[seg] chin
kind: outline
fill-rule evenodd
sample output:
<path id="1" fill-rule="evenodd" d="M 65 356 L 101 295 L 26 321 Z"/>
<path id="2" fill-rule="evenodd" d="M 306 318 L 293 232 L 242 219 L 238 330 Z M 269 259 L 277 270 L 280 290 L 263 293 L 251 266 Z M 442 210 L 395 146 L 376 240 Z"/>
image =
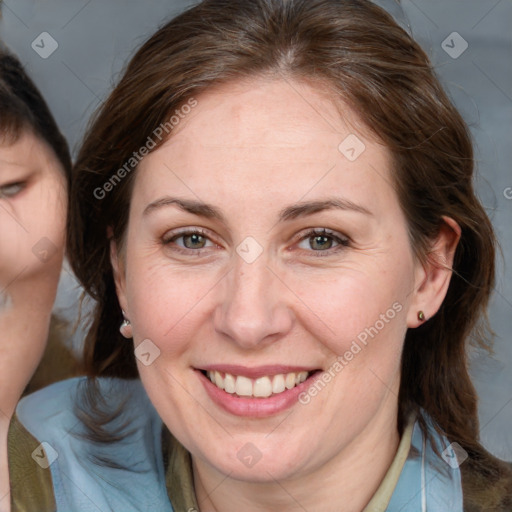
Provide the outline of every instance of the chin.
<path id="1" fill-rule="evenodd" d="M 283 448 L 284 442 L 268 443 L 264 447 L 256 438 L 254 442 L 248 441 L 236 444 L 236 448 L 232 444 L 223 448 L 218 446 L 218 453 L 208 453 L 208 457 L 200 457 L 222 474 L 241 481 L 258 483 L 273 482 L 277 480 L 286 480 L 295 477 L 306 465 L 304 450 L 299 446 L 293 447 L 285 446 L 286 452 Z M 261 450 L 256 446 L 260 446 Z"/>

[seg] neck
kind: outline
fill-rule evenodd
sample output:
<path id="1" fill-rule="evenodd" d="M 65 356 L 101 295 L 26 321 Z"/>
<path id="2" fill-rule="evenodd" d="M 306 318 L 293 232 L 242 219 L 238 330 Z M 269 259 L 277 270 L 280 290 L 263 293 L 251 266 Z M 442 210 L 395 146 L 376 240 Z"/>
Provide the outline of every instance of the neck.
<path id="1" fill-rule="evenodd" d="M 280 481 L 272 480 L 263 483 L 242 481 L 223 475 L 201 461 L 193 457 L 193 468 L 196 494 L 198 503 L 201 510 L 220 512 L 233 512 L 241 510 L 252 512 L 264 510 L 270 512 L 289 512 L 301 509 L 319 512 L 360 512 L 369 502 L 381 483 L 396 453 L 399 442 L 396 420 L 396 406 L 392 408 L 394 416 L 389 415 L 389 404 L 384 404 L 388 406 L 388 411 L 381 411 L 351 443 L 318 468 Z"/>

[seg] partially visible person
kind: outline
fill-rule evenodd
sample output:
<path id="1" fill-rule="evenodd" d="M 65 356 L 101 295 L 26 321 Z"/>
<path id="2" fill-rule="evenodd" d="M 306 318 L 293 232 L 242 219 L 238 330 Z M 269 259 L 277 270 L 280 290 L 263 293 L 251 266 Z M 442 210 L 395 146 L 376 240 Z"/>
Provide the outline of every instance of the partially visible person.
<path id="1" fill-rule="evenodd" d="M 70 178 L 71 162 L 68 146 L 43 98 L 16 58 L 0 45 L 0 337 L 0 511 L 8 511 L 10 502 L 7 463 L 7 435 L 10 419 L 17 403 L 42 357 L 48 336 L 51 316 L 64 255 L 67 193 Z"/>

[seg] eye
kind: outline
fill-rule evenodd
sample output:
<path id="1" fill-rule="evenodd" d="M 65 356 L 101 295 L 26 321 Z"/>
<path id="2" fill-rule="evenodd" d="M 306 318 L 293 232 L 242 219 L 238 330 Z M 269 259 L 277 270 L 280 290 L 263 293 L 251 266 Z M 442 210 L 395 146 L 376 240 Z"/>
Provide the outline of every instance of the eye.
<path id="1" fill-rule="evenodd" d="M 215 246 L 215 245 L 206 235 L 203 231 L 197 229 L 193 230 L 184 231 L 166 236 L 162 241 L 164 245 L 174 245 L 177 250 L 185 252 L 195 251 L 196 252 L 200 252 L 199 250 Z"/>
<path id="2" fill-rule="evenodd" d="M 341 250 L 349 245 L 349 239 L 324 228 L 319 229 L 317 228 L 308 231 L 302 236 L 298 247 L 302 249 L 319 253 L 331 253 L 335 251 Z"/>
<path id="3" fill-rule="evenodd" d="M 298 247 L 310 253 L 318 253 L 314 256 L 325 256 L 343 249 L 349 245 L 349 239 L 340 234 L 331 231 L 324 228 L 320 229 L 316 228 L 303 233 L 299 240 Z M 214 243 L 204 231 L 196 228 L 168 234 L 162 238 L 162 244 L 169 247 L 175 251 L 187 254 L 201 254 L 203 251 L 213 247 L 219 247 L 218 244 Z"/>
<path id="4" fill-rule="evenodd" d="M 25 187 L 26 183 L 24 182 L 15 182 L 0 186 L 0 197 L 6 197 L 8 198 L 13 197 L 20 193 Z"/>

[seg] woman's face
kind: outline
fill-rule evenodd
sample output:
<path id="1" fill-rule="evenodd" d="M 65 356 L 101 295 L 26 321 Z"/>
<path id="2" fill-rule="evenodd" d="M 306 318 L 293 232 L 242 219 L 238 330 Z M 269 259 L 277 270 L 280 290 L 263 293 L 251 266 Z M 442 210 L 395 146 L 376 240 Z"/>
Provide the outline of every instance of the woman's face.
<path id="1" fill-rule="evenodd" d="M 66 185 L 63 170 L 52 150 L 36 136 L 26 129 L 14 143 L 0 142 L 0 326 L 5 338 L 1 344 L 2 356 L 0 363 L 0 382 L 2 390 L 0 394 L 0 407 L 5 411 L 15 403 L 35 368 L 44 349 L 50 314 L 59 278 L 64 249 L 66 212 Z M 40 323 L 41 331 L 37 331 L 36 323 Z M 36 336 L 36 331 L 43 333 Z"/>
<path id="2" fill-rule="evenodd" d="M 15 143 L 10 144 L 0 143 L 0 277 L 5 288 L 12 278 L 26 279 L 36 273 L 55 274 L 60 272 L 60 263 L 64 241 L 64 233 L 66 213 L 66 188 L 63 170 L 51 149 L 37 137 L 28 131 L 24 131 Z M 9 294 L 9 287 L 4 292 Z"/>
<path id="3" fill-rule="evenodd" d="M 406 327 L 416 325 L 415 286 L 424 274 L 410 247 L 406 222 L 392 184 L 390 155 L 387 149 L 370 138 L 353 112 L 346 107 L 341 112 L 318 88 L 295 81 L 260 81 L 230 84 L 208 91 L 196 99 L 198 103 L 175 130 L 172 138 L 142 161 L 135 180 L 126 236 L 116 270 L 119 300 L 132 324 L 141 379 L 151 399 L 169 429 L 201 463 L 236 478 L 259 481 L 288 478 L 325 466 L 338 457 L 356 458 L 358 443 L 378 447 L 382 432 L 396 430 L 400 358 Z"/>

